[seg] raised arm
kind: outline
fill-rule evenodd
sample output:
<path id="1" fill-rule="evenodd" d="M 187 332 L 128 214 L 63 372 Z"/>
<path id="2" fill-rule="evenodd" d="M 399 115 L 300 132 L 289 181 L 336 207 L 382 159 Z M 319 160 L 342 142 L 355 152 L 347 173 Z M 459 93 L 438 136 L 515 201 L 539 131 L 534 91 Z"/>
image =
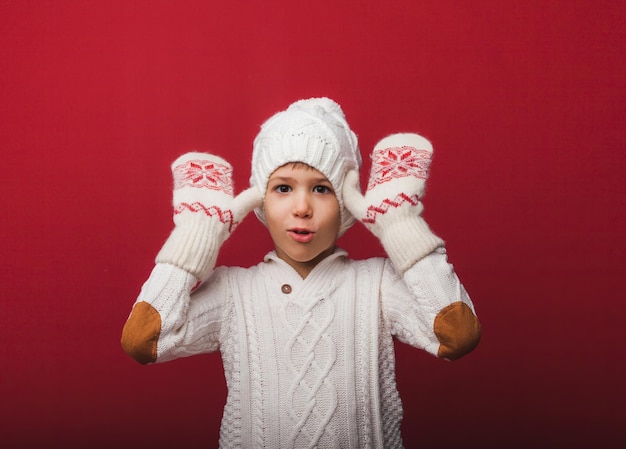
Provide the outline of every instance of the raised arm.
<path id="1" fill-rule="evenodd" d="M 122 332 L 122 346 L 129 355 L 141 363 L 150 363 L 217 349 L 217 334 L 219 330 L 222 302 L 223 284 L 215 275 L 204 289 L 210 289 L 212 294 L 203 293 L 197 300 L 192 300 L 192 290 L 210 277 L 213 272 L 219 248 L 249 211 L 261 204 L 262 197 L 254 187 L 233 198 L 232 166 L 217 156 L 194 152 L 179 157 L 172 165 L 174 184 L 173 200 L 174 228 L 156 258 L 156 265 L 142 289 Z"/>
<path id="2" fill-rule="evenodd" d="M 442 358 L 454 360 L 469 352 L 477 345 L 480 338 L 481 329 L 472 303 L 447 260 L 443 241 L 432 232 L 422 216 L 423 207 L 422 200 L 433 152 L 431 143 L 420 135 L 404 133 L 388 136 L 377 144 L 372 153 L 372 167 L 366 193 L 362 195 L 359 186 L 359 174 L 354 171 L 347 174 L 343 194 L 346 207 L 359 220 L 380 240 L 390 259 L 381 294 L 383 299 L 383 309 L 390 322 L 393 333 L 401 340 L 426 350 Z"/>

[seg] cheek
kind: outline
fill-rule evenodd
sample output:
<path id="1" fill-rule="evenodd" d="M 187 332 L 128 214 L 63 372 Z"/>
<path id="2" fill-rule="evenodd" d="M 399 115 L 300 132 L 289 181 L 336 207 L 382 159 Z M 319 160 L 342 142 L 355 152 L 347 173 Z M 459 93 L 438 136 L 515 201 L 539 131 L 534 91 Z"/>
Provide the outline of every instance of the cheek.
<path id="1" fill-rule="evenodd" d="M 340 214 L 338 202 L 335 200 L 330 204 L 326 204 L 325 206 L 329 212 L 326 218 L 326 223 L 331 227 L 335 228 L 333 231 L 337 230 L 337 234 L 341 224 L 341 214 Z"/>
<path id="2" fill-rule="evenodd" d="M 334 198 L 333 205 L 333 209 L 336 222 L 339 224 L 341 223 L 341 216 L 339 204 L 337 198 Z"/>
<path id="3" fill-rule="evenodd" d="M 263 205 L 265 213 L 266 219 L 268 222 L 272 221 L 274 222 L 281 219 L 284 215 L 284 210 L 286 206 L 286 202 L 277 200 L 277 199 L 270 196 L 266 196 Z"/>

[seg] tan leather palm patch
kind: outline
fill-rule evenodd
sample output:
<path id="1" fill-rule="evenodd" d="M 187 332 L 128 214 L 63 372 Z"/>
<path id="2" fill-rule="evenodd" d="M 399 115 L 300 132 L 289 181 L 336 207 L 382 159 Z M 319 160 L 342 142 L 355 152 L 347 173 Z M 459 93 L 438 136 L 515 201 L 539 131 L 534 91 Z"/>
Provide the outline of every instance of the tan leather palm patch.
<path id="1" fill-rule="evenodd" d="M 434 331 L 440 343 L 440 347 L 438 353 L 438 357 L 450 360 L 455 360 L 472 351 L 480 341 L 481 329 L 480 323 L 468 305 L 462 302 L 455 302 L 440 311 L 434 321 Z"/>
<path id="2" fill-rule="evenodd" d="M 157 344 L 161 329 L 161 318 L 158 312 L 153 306 L 146 302 L 140 302 L 135 305 L 129 318 L 125 324 L 122 333 L 121 343 L 124 350 L 127 354 L 142 364 L 146 364 L 155 362 L 157 357 Z"/>

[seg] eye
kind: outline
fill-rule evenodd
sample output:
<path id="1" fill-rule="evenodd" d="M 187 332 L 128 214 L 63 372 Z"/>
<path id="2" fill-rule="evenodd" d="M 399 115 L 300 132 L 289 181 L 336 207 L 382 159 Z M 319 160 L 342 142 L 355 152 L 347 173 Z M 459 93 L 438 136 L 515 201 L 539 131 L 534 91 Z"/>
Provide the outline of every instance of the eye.
<path id="1" fill-rule="evenodd" d="M 333 192 L 331 188 L 329 186 L 323 185 L 318 185 L 314 187 L 313 190 L 315 193 L 324 194 L 328 194 Z"/>
<path id="2" fill-rule="evenodd" d="M 291 191 L 291 187 L 285 184 L 279 184 L 273 188 L 273 190 L 279 193 L 287 193 Z"/>

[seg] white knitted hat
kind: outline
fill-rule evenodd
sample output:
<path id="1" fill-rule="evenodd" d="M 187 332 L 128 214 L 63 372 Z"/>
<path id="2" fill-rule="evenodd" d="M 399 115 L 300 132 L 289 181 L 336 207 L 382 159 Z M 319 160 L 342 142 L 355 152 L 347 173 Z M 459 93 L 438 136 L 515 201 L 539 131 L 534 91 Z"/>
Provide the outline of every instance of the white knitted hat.
<path id="1" fill-rule="evenodd" d="M 264 123 L 254 142 L 252 158 L 252 171 L 250 183 L 265 194 L 269 178 L 276 169 L 290 162 L 302 162 L 320 171 L 330 182 L 333 187 L 340 206 L 341 224 L 339 234 L 340 236 L 353 224 L 355 219 L 343 205 L 342 188 L 345 175 L 349 170 L 358 170 L 362 162 L 356 135 L 350 129 L 340 106 L 330 98 L 312 98 L 295 102 L 284 111 L 276 113 Z M 265 225 L 265 211 L 262 207 L 254 210 L 257 216 Z"/>

